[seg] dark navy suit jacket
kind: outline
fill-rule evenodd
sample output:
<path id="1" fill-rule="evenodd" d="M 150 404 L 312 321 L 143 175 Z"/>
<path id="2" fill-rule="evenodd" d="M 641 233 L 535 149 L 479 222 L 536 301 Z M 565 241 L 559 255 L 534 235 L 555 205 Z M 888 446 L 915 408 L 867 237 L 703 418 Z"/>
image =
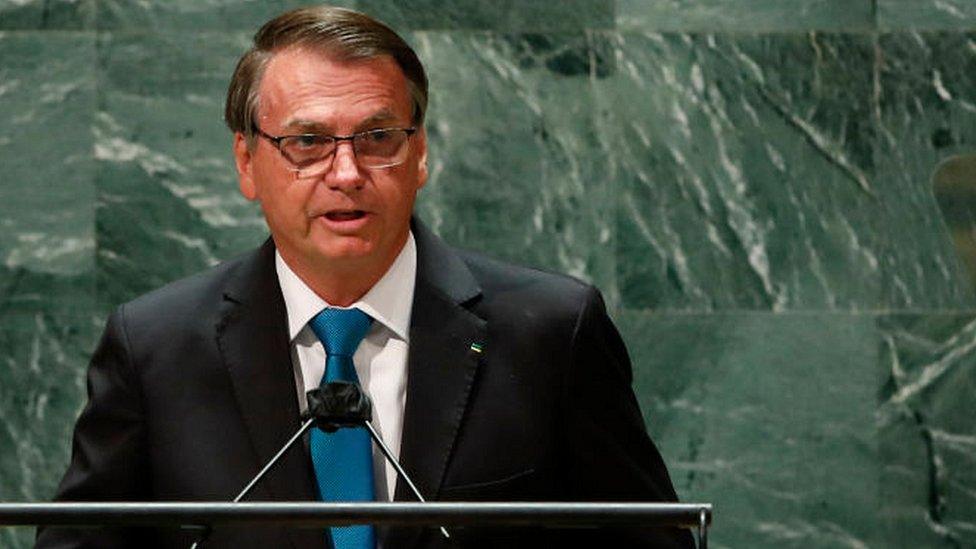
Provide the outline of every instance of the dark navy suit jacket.
<path id="1" fill-rule="evenodd" d="M 418 271 L 410 331 L 407 390 L 400 460 L 423 494 L 436 501 L 675 501 L 676 496 L 661 457 L 648 436 L 631 387 L 631 364 L 597 290 L 572 278 L 514 266 L 450 248 L 417 222 L 413 227 L 418 249 Z M 270 240 L 254 252 L 193 277 L 174 283 L 119 307 L 110 318 L 88 373 L 89 400 L 76 425 L 71 463 L 58 490 L 57 500 L 194 500 L 229 501 L 296 430 L 300 422 L 285 309 L 274 266 L 274 246 Z M 481 547 L 693 547 L 688 531 L 641 529 L 586 530 L 508 529 L 455 529 L 456 545 L 447 545 L 434 529 L 392 528 L 379 531 L 386 548 Z M 186 532 L 158 530 L 48 530 L 39 532 L 38 547 L 187 547 L 193 537 Z M 272 501 L 314 500 L 312 467 L 306 450 L 297 446 L 257 488 L 250 499 Z M 325 547 L 322 531 L 265 527 L 215 529 L 207 547 Z M 397 482 L 396 500 L 413 500 L 404 483 Z"/>

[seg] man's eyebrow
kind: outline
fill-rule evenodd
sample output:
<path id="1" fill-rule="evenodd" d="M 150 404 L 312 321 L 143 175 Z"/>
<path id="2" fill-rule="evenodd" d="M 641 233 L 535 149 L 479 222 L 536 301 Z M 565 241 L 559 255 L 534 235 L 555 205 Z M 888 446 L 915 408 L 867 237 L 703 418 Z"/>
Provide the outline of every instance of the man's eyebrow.
<path id="1" fill-rule="evenodd" d="M 390 110 L 385 108 L 378 111 L 369 117 L 362 121 L 359 125 L 361 129 L 369 126 L 373 126 L 380 123 L 384 123 L 396 120 L 396 115 Z"/>
<path id="2" fill-rule="evenodd" d="M 289 120 L 282 126 L 283 131 L 303 133 L 329 133 L 329 129 L 327 125 L 313 120 L 299 119 L 295 119 Z"/>
<path id="3" fill-rule="evenodd" d="M 332 129 L 329 125 L 313 120 L 296 118 L 285 122 L 282 126 L 283 130 L 290 133 L 327 134 L 331 134 Z M 370 129 L 380 124 L 392 122 L 398 118 L 390 109 L 384 108 L 366 118 L 357 125 L 357 132 L 366 129 Z"/>

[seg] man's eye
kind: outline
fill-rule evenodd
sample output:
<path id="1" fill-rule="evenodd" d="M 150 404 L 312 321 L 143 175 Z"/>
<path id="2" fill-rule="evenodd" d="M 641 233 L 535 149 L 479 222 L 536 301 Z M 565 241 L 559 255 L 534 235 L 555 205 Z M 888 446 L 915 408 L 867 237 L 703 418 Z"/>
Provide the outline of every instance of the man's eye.
<path id="1" fill-rule="evenodd" d="M 364 137 L 367 141 L 375 143 L 381 143 L 390 139 L 392 131 L 387 130 L 375 130 L 366 133 Z"/>
<path id="2" fill-rule="evenodd" d="M 317 147 L 325 144 L 329 138 L 326 136 L 310 134 L 294 136 L 294 144 L 299 147 L 308 148 Z"/>

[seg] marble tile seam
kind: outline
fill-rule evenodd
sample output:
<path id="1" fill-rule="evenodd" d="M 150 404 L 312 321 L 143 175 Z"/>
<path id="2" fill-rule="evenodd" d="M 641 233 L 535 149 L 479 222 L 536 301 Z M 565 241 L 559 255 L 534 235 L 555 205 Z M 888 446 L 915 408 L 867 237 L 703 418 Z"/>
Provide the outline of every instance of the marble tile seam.
<path id="1" fill-rule="evenodd" d="M 27 35 L 53 35 L 76 36 L 90 35 L 95 36 L 99 34 L 99 31 L 92 29 L 5 29 L 0 26 L 0 38 L 11 36 L 19 37 Z"/>
<path id="2" fill-rule="evenodd" d="M 617 36 L 676 35 L 702 35 L 743 36 L 751 38 L 769 36 L 791 36 L 808 34 L 882 36 L 908 34 L 928 35 L 933 34 L 964 34 L 976 31 L 976 23 L 971 27 L 937 29 L 923 28 L 885 29 L 874 28 L 864 29 L 803 28 L 797 29 L 757 29 L 703 28 L 677 29 L 634 28 L 620 29 L 588 28 L 569 30 L 541 30 L 537 31 L 521 30 L 508 31 L 493 29 L 466 30 L 462 29 L 412 29 L 403 31 L 407 36 L 428 34 L 445 35 L 458 35 L 478 37 L 502 36 L 540 35 L 557 37 L 564 36 L 578 36 L 582 34 Z M 203 30 L 202 33 L 218 32 L 224 34 L 240 31 Z M 187 29 L 170 29 L 174 32 L 197 32 Z M 105 30 L 99 32 L 127 32 L 124 30 Z M 149 28 L 139 30 L 155 30 Z"/>
<path id="3" fill-rule="evenodd" d="M 806 34 L 810 33 L 840 35 L 861 35 L 917 33 L 921 34 L 960 33 L 976 32 L 976 24 L 970 27 L 948 28 L 902 28 L 869 29 L 819 28 L 770 29 L 691 28 L 683 29 L 663 28 L 659 29 L 651 27 L 619 29 L 598 27 L 566 30 L 489 29 L 437 28 L 402 29 L 401 33 L 405 35 L 430 34 L 475 36 L 516 36 L 521 35 L 576 36 L 589 33 L 613 35 L 643 35 L 650 34 L 673 35 L 684 35 L 769 36 Z M 106 34 L 128 35 L 147 34 L 162 35 L 171 34 L 219 35 L 252 34 L 256 28 L 223 28 L 217 27 L 201 29 L 175 27 L 173 28 L 146 27 L 133 26 L 133 27 L 74 29 L 6 29 L 0 26 L 0 36 L 11 34 Z"/>
<path id="4" fill-rule="evenodd" d="M 99 320 L 104 323 L 105 318 L 98 319 L 101 317 L 107 317 L 107 315 L 100 315 L 94 310 L 80 312 L 70 311 L 0 312 L 0 332 L 7 331 L 20 331 L 22 330 L 31 331 L 37 326 L 33 324 L 28 325 L 21 322 L 33 321 L 36 322 L 40 321 L 73 322 L 79 321 L 88 322 L 95 320 Z M 14 324 L 7 324 L 11 322 L 17 322 Z"/>
<path id="5" fill-rule="evenodd" d="M 584 29 L 577 31 L 548 31 L 534 32 L 528 31 L 504 32 L 492 30 L 480 31 L 448 30 L 433 30 L 407 31 L 408 36 L 421 38 L 429 36 L 483 39 L 492 38 L 547 37 L 555 39 L 579 38 L 584 37 L 607 39 L 612 37 L 617 38 L 660 36 L 719 36 L 732 38 L 745 37 L 752 39 L 760 39 L 764 37 L 782 37 L 813 34 L 842 36 L 847 35 L 861 35 L 875 38 L 880 37 L 880 33 L 872 32 L 826 31 L 809 30 L 774 32 L 736 31 L 721 30 L 713 31 L 687 31 L 659 30 L 648 29 L 644 30 L 620 30 Z"/>
<path id="6" fill-rule="evenodd" d="M 760 36 L 793 35 L 813 33 L 821 34 L 852 35 L 867 35 L 876 34 L 881 30 L 875 27 L 825 28 L 812 27 L 806 28 L 762 28 L 754 29 L 711 27 L 700 27 L 678 28 L 632 27 L 613 29 L 605 32 L 621 35 L 636 34 L 688 35 L 713 35 L 711 34 L 734 36 L 738 35 L 751 37 Z"/>
<path id="7" fill-rule="evenodd" d="M 584 29 L 569 31 L 508 31 L 490 30 L 435 29 L 405 30 L 406 35 L 426 35 L 478 37 L 509 36 L 528 36 L 577 37 L 581 35 L 627 36 L 672 35 L 692 36 L 701 35 L 720 35 L 734 38 L 738 36 L 756 38 L 810 34 L 831 35 L 857 35 L 881 38 L 897 35 L 909 34 L 922 36 L 967 34 L 976 32 L 976 25 L 971 27 L 947 29 L 915 29 L 911 28 L 899 29 L 858 30 L 830 29 L 762 30 L 722 29 L 689 29 L 685 30 L 663 29 L 629 29 L 625 30 L 603 29 Z M 174 36 L 189 34 L 200 36 L 218 35 L 223 36 L 250 34 L 253 29 L 161 29 L 153 27 L 135 27 L 115 29 L 4 29 L 0 26 L 0 37 L 36 35 L 89 36 L 95 37 L 112 36 L 124 37 L 141 35 Z"/>
<path id="8" fill-rule="evenodd" d="M 612 316 L 617 314 L 640 315 L 673 316 L 805 316 L 886 316 L 909 315 L 976 315 L 976 308 L 962 309 L 858 309 L 854 310 L 830 309 L 793 309 L 780 310 L 734 309 L 710 310 L 673 309 L 659 309 L 619 307 L 609 309 Z"/>
<path id="9" fill-rule="evenodd" d="M 666 29 L 640 28 L 607 30 L 599 29 L 590 32 L 625 36 L 630 35 L 718 35 L 735 37 L 740 36 L 752 37 L 802 35 L 806 34 L 868 36 L 880 36 L 910 34 L 928 35 L 939 34 L 964 34 L 976 32 L 976 23 L 970 27 L 947 28 L 943 29 L 933 28 L 865 28 L 861 29 L 825 28 L 771 29 L 748 29 L 712 28 Z M 560 34 L 555 32 L 519 33 L 500 33 L 493 31 L 487 32 L 497 34 Z"/>
<path id="10" fill-rule="evenodd" d="M 448 28 L 406 29 L 401 32 L 407 36 L 428 34 L 469 36 L 474 37 L 536 35 L 555 36 L 578 36 L 582 34 L 593 34 L 618 36 L 658 34 L 663 35 L 707 35 L 744 36 L 752 37 L 806 34 L 812 33 L 838 35 L 882 35 L 912 33 L 925 34 L 962 34 L 976 31 L 976 25 L 970 27 L 947 29 L 914 28 L 896 29 L 822 29 L 814 28 L 790 29 L 747 29 L 707 28 L 671 29 L 639 28 L 627 29 L 597 28 L 585 28 L 566 30 L 529 30 L 469 29 Z M 190 34 L 206 36 L 211 35 L 224 35 L 253 34 L 254 28 L 229 29 L 216 27 L 204 29 L 147 27 L 100 28 L 82 29 L 5 29 L 0 26 L 0 35 L 47 34 L 82 35 L 88 34 L 99 35 L 118 35 L 123 36 L 144 34 L 159 35 L 173 35 Z"/>

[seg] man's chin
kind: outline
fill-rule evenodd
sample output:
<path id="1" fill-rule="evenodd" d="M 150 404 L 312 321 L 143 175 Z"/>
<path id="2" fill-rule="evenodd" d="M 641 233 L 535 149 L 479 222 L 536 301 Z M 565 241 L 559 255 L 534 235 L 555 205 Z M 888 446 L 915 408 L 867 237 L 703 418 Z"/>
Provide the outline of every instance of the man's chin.
<path id="1" fill-rule="evenodd" d="M 375 254 L 375 248 L 371 242 L 349 237 L 342 238 L 340 242 L 334 242 L 327 246 L 322 246 L 316 247 L 315 254 L 319 262 L 330 263 L 339 263 L 360 264 L 364 262 L 368 262 Z"/>

